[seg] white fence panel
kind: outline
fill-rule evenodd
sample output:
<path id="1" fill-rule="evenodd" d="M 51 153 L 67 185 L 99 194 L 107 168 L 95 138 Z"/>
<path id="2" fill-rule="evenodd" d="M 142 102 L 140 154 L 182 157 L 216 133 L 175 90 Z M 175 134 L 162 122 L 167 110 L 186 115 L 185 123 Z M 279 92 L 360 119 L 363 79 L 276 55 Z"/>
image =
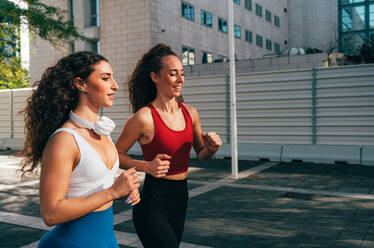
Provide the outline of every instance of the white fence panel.
<path id="1" fill-rule="evenodd" d="M 11 91 L 9 90 L 1 90 L 0 93 L 0 138 L 10 138 L 11 136 L 11 123 L 12 121 L 10 117 L 11 115 L 11 100 Z"/>
<path id="2" fill-rule="evenodd" d="M 318 162 L 346 161 L 352 163 L 374 165 L 374 158 L 373 154 L 374 146 L 374 65 L 345 66 L 344 67 L 307 69 L 243 74 L 238 74 L 236 78 L 237 99 L 238 147 L 239 158 L 255 159 L 266 158 L 277 161 L 291 161 L 295 159 Z M 191 104 L 199 111 L 203 132 L 214 131 L 221 135 L 224 145 L 217 156 L 230 156 L 230 128 L 229 81 L 226 75 L 186 78 L 182 93 L 186 103 Z M 24 128 L 23 117 L 17 113 L 24 108 L 27 99 L 31 93 L 31 89 L 20 89 L 16 90 L 0 90 L 0 148 L 9 147 L 18 148 L 22 145 L 24 137 Z M 104 114 L 110 117 L 116 122 L 117 126 L 112 135 L 114 139 L 118 137 L 127 118 L 132 114 L 129 108 L 128 91 L 123 89 L 116 94 L 114 107 L 101 110 Z M 132 151 L 138 154 L 141 150 L 136 144 Z"/>
<path id="3" fill-rule="evenodd" d="M 197 109 L 200 116 L 202 128 L 204 132 L 214 131 L 220 135 L 223 141 L 227 140 L 227 111 L 226 100 L 227 96 L 226 89 L 226 76 L 217 76 L 214 77 L 187 78 L 183 88 L 183 97 L 186 103 L 191 105 Z"/>
<path id="4" fill-rule="evenodd" d="M 311 144 L 312 92 L 312 83 L 311 85 L 312 74 L 310 70 L 291 71 L 247 74 L 237 75 L 236 79 L 237 83 L 237 104 L 238 126 L 238 135 L 240 143 L 267 143 L 280 144 L 284 143 L 295 144 Z"/>
<path id="5" fill-rule="evenodd" d="M 13 116 L 14 124 L 13 122 L 14 127 L 13 130 L 14 134 L 14 138 L 16 138 L 23 139 L 25 135 L 24 130 L 24 118 L 23 113 L 20 112 L 25 108 L 27 100 L 31 95 L 32 93 L 32 89 L 30 88 L 26 88 L 24 89 L 18 89 L 12 90 L 13 98 Z"/>
<path id="6" fill-rule="evenodd" d="M 317 106 L 317 144 L 361 145 L 374 145 L 374 65 L 361 65 L 357 66 L 340 67 L 324 69 L 318 69 L 317 78 Z"/>

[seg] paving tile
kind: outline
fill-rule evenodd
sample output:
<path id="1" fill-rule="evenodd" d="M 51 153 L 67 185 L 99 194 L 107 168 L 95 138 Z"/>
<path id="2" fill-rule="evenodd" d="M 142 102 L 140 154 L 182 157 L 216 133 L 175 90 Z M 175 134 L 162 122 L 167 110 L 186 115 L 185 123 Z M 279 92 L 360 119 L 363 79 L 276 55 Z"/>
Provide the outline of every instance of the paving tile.
<path id="1" fill-rule="evenodd" d="M 249 177 L 238 180 L 225 185 L 223 179 L 231 175 L 231 160 L 198 161 L 192 158 L 189 188 L 191 192 L 199 190 L 203 183 L 214 183 L 207 186 L 209 190 L 190 199 L 187 212 L 187 216 L 183 241 L 185 245 L 180 247 L 193 247 L 197 245 L 211 247 L 233 247 L 237 248 L 260 247 L 350 247 L 374 247 L 374 200 L 362 199 L 330 195 L 314 194 L 311 200 L 305 200 L 286 197 L 280 187 L 287 187 L 291 189 L 366 194 L 374 191 L 374 168 L 345 165 L 334 165 L 303 163 L 282 163 L 266 169 Z M 11 190 L 0 190 L 0 211 L 21 214 L 28 216 L 40 217 L 38 201 L 37 185 L 17 187 Z M 20 247 L 37 241 L 45 231 L 37 229 L 2 223 L 0 218 L 0 243 L 6 247 Z M 132 220 L 127 218 L 121 218 L 125 221 L 115 225 L 113 230 L 124 232 L 124 239 L 129 233 L 132 238 L 135 234 Z M 121 200 L 115 200 L 114 209 L 115 214 L 129 215 L 132 208 Z M 245 171 L 263 163 L 259 161 L 239 161 L 239 171 Z M 131 247 L 141 247 L 139 243 L 133 243 Z M 35 228 L 40 228 L 35 221 Z"/>
<path id="2" fill-rule="evenodd" d="M 0 221 L 0 231 L 1 229 L 0 236 L 0 246 L 5 248 L 19 248 L 19 247 L 27 245 L 36 241 L 39 240 L 46 231 L 19 226 L 10 224 L 2 223 Z"/>

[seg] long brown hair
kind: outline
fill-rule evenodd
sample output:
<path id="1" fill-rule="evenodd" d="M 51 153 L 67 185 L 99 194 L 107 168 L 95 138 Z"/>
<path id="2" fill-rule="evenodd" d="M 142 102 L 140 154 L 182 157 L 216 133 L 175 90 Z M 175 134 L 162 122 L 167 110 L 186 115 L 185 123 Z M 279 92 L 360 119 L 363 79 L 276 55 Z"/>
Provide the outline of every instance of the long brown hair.
<path id="1" fill-rule="evenodd" d="M 153 72 L 158 74 L 162 68 L 162 58 L 165 56 L 172 55 L 178 57 L 171 49 L 170 47 L 164 44 L 158 44 L 152 48 L 146 53 L 142 57 L 137 63 L 135 68 L 128 82 L 129 98 L 131 105 L 133 113 L 137 112 L 141 108 L 147 104 L 154 100 L 157 94 L 157 90 L 155 85 L 150 76 L 150 73 Z M 178 101 L 183 102 L 182 96 L 177 98 Z"/>
<path id="2" fill-rule="evenodd" d="M 45 70 L 40 80 L 34 83 L 34 89 L 31 97 L 28 98 L 26 107 L 23 111 L 24 115 L 26 137 L 23 148 L 18 155 L 24 157 L 20 164 L 21 168 L 22 176 L 26 173 L 32 173 L 41 161 L 43 151 L 48 139 L 54 131 L 60 127 L 63 123 L 67 121 L 70 110 L 74 110 L 79 102 L 79 93 L 74 84 L 74 80 L 77 76 L 85 81 L 94 70 L 93 66 L 101 61 L 108 61 L 103 56 L 90 52 L 78 52 L 69 55 L 59 60 L 56 65 Z"/>

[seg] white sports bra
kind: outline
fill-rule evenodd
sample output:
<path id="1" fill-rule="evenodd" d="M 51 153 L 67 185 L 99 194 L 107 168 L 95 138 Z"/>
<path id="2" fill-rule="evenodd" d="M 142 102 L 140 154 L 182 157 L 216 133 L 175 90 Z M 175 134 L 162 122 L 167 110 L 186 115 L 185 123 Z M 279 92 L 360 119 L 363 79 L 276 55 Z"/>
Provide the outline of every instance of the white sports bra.
<path id="1" fill-rule="evenodd" d="M 79 162 L 75 168 L 72 172 L 66 196 L 66 198 L 70 198 L 86 196 L 90 195 L 94 193 L 110 187 L 113 183 L 115 176 L 119 167 L 118 152 L 116 161 L 113 167 L 109 170 L 99 155 L 93 147 L 81 136 L 75 131 L 69 128 L 58 128 L 51 136 L 61 131 L 67 132 L 73 135 L 78 146 L 80 153 L 80 158 Z"/>

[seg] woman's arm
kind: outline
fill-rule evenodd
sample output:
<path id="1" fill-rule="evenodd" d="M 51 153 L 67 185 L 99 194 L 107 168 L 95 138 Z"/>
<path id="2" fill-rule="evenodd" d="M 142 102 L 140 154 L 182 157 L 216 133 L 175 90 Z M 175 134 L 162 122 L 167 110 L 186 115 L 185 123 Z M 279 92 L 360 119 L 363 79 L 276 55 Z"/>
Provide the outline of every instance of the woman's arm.
<path id="1" fill-rule="evenodd" d="M 53 225 L 78 218 L 94 210 L 115 199 L 128 195 L 134 190 L 139 187 L 138 179 L 135 170 L 129 170 L 122 173 L 110 188 L 104 190 L 85 197 L 71 198 L 66 199 L 66 194 L 74 165 L 79 161 L 79 151 L 77 146 L 73 137 L 66 133 L 62 132 L 54 135 L 48 142 L 43 152 L 42 161 L 39 192 L 40 200 L 40 207 L 42 218 L 47 225 Z"/>
<path id="2" fill-rule="evenodd" d="M 119 154 L 120 166 L 121 168 L 125 169 L 134 167 L 137 171 L 141 171 L 150 174 L 155 177 L 161 177 L 165 176 L 168 171 L 171 157 L 166 154 L 159 154 L 151 161 L 138 160 L 134 159 L 127 155 L 127 153 L 137 140 L 141 144 L 145 144 L 151 142 L 153 138 L 154 133 L 154 129 L 153 120 L 149 109 L 143 108 L 136 113 L 127 120 L 120 135 L 116 141 L 116 146 Z"/>
<path id="3" fill-rule="evenodd" d="M 194 134 L 193 142 L 193 146 L 199 160 L 207 160 L 211 158 L 218 150 L 222 144 L 222 142 L 218 134 L 214 132 L 203 133 L 201 127 L 200 119 L 197 109 L 189 105 L 185 104 L 185 105 L 191 116 L 193 124 L 193 136 Z"/>

